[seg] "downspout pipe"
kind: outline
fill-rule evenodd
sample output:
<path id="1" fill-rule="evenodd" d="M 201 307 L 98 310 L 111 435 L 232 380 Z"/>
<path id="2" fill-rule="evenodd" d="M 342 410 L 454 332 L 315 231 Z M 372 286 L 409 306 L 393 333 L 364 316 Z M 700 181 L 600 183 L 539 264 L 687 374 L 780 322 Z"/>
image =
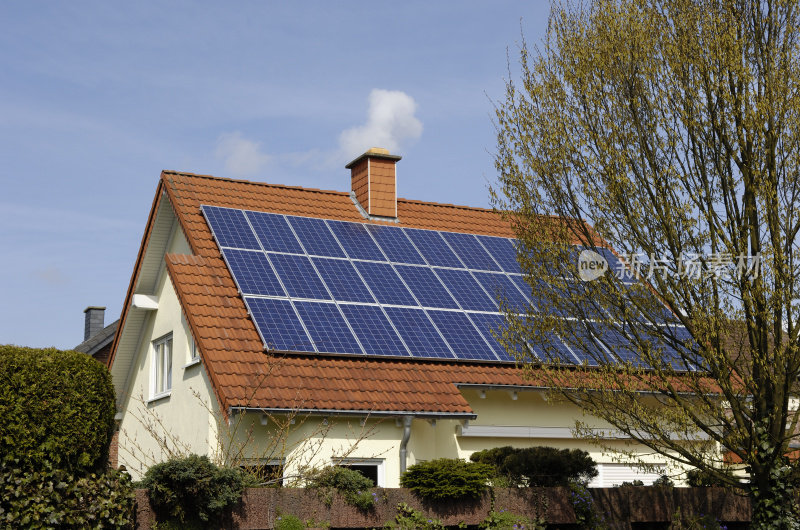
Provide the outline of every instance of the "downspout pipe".
<path id="1" fill-rule="evenodd" d="M 403 417 L 402 421 L 403 427 L 403 435 L 401 440 L 399 449 L 400 463 L 400 472 L 401 476 L 407 469 L 407 446 L 411 433 L 411 427 L 413 416 L 408 415 Z"/>

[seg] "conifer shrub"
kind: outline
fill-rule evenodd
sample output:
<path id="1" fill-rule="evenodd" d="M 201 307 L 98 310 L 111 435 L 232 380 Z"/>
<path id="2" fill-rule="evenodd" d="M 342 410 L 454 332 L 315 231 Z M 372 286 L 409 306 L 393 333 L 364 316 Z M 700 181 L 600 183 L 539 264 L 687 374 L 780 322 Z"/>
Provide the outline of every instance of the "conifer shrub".
<path id="1" fill-rule="evenodd" d="M 146 472 L 140 486 L 147 489 L 150 503 L 160 520 L 177 523 L 186 528 L 206 527 L 220 521 L 226 511 L 240 501 L 244 488 L 252 485 L 244 472 L 237 468 L 218 467 L 205 456 L 193 455 L 181 458 L 175 458 L 155 465 Z"/>
<path id="2" fill-rule="evenodd" d="M 36 468 L 22 464 L 17 458 L 7 457 L 0 460 L 0 528 L 57 528 L 72 529 L 95 528 L 133 528 L 135 495 L 128 473 L 107 469 L 102 472 L 74 474 L 45 461 L 39 462 Z"/>
<path id="3" fill-rule="evenodd" d="M 493 470 L 491 466 L 484 463 L 474 462 L 469 462 L 459 459 L 452 459 L 442 458 L 412 465 L 401 477 L 400 484 L 426 500 L 449 500 L 453 499 L 478 498 L 485 492 Z"/>
<path id="4" fill-rule="evenodd" d="M 373 487 L 373 481 L 359 472 L 344 466 L 328 466 L 318 470 L 308 478 L 308 487 L 320 489 L 325 503 L 330 506 L 333 500 L 333 490 L 343 495 L 345 502 L 362 510 L 368 510 L 373 507 L 377 499 L 377 494 L 371 491 Z"/>
<path id="5" fill-rule="evenodd" d="M 559 449 L 548 447 L 514 448 L 506 446 L 481 451 L 471 454 L 470 459 L 474 462 L 480 462 L 493 468 L 494 483 L 513 487 L 522 486 L 541 486 L 545 487 L 566 486 L 572 483 L 587 483 L 598 474 L 596 464 L 586 451 L 575 449 Z"/>
<path id="6" fill-rule="evenodd" d="M 5 345 L 0 346 L 0 455 L 16 459 L 19 466 L 37 469 L 45 466 L 54 466 L 78 474 L 85 472 L 102 473 L 107 466 L 109 447 L 114 428 L 115 396 L 111 377 L 106 367 L 85 354 L 73 351 L 61 351 L 54 348 L 39 349 Z"/>

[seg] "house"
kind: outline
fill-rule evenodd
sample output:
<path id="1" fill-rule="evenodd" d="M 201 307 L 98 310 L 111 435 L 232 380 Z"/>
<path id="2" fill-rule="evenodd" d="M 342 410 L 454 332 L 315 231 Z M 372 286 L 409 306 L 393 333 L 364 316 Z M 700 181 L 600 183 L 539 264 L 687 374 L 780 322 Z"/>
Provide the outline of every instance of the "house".
<path id="1" fill-rule="evenodd" d="M 349 164 L 351 191 L 340 192 L 267 184 L 168 171 L 161 174 L 124 305 L 109 364 L 117 392 L 119 416 L 119 461 L 137 478 L 153 463 L 183 450 L 212 455 L 239 465 L 258 466 L 292 478 L 303 466 L 333 464 L 356 466 L 381 486 L 398 487 L 401 472 L 416 462 L 444 457 L 468 457 L 474 451 L 502 445 L 585 448 L 601 466 L 595 485 L 603 486 L 637 478 L 647 482 L 656 479 L 633 464 L 620 463 L 584 440 L 574 439 L 571 428 L 582 412 L 572 405 L 548 403 L 543 386 L 528 377 L 498 345 L 489 330 L 499 317 L 489 280 L 501 280 L 516 300 L 532 295 L 516 268 L 510 227 L 491 210 L 396 198 L 398 156 L 373 148 Z M 629 444 L 625 439 L 608 439 L 609 444 Z M 626 446 L 628 450 L 650 453 L 644 447 Z"/>

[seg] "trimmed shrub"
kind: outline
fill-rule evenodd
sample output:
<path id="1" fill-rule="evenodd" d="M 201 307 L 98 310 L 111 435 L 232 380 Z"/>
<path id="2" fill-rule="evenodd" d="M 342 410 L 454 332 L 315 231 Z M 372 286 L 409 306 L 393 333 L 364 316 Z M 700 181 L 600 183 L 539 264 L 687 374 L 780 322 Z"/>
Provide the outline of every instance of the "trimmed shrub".
<path id="1" fill-rule="evenodd" d="M 383 529 L 406 530 L 446 530 L 446 527 L 440 519 L 430 518 L 420 511 L 416 510 L 405 503 L 399 503 L 397 506 L 397 513 L 395 520 L 387 522 Z"/>
<path id="2" fill-rule="evenodd" d="M 520 449 L 506 446 L 481 451 L 471 454 L 470 459 L 474 462 L 478 462 L 494 467 L 494 476 L 500 479 L 496 485 L 521 486 L 565 486 L 574 482 L 587 483 L 598 474 L 595 463 L 586 451 L 575 449 L 558 449 L 550 447 L 535 447 Z"/>
<path id="3" fill-rule="evenodd" d="M 281 514 L 276 517 L 275 524 L 275 530 L 303 530 L 307 527 L 305 523 L 298 517 L 294 515 Z"/>
<path id="4" fill-rule="evenodd" d="M 371 491 L 374 482 L 356 470 L 340 466 L 326 466 L 310 476 L 308 480 L 308 487 L 317 488 L 326 493 L 324 501 L 329 506 L 333 500 L 331 492 L 335 490 L 341 494 L 346 502 L 362 510 L 368 510 L 373 507 L 377 498 L 377 494 Z"/>
<path id="5" fill-rule="evenodd" d="M 140 485 L 148 490 L 148 496 L 152 506 L 159 518 L 189 527 L 193 526 L 204 527 L 207 523 L 219 521 L 227 509 L 239 502 L 244 488 L 250 485 L 244 472 L 236 468 L 221 468 L 212 463 L 207 456 L 190 455 L 184 458 L 175 458 L 151 467 L 146 473 Z"/>
<path id="6" fill-rule="evenodd" d="M 34 470 L 27 466 L 21 466 L 17 459 L 5 458 L 0 463 L 0 528 L 59 528 L 72 529 L 95 528 L 131 528 L 133 524 L 135 496 L 129 475 L 121 471 L 107 470 L 99 474 L 74 475 L 47 462 L 40 462 L 38 468 Z"/>
<path id="7" fill-rule="evenodd" d="M 105 367 L 87 355 L 73 351 L 61 351 L 53 348 L 39 349 L 2 345 L 0 353 L 0 454 L 14 458 L 32 470 L 51 465 L 76 473 L 83 471 L 101 472 L 107 468 L 109 446 L 114 427 L 115 397 L 111 376 Z"/>
<path id="8" fill-rule="evenodd" d="M 691 487 L 730 487 L 729 483 L 727 483 L 705 470 L 697 469 L 693 469 L 687 472 L 686 477 L 687 485 Z M 734 480 L 733 473 L 726 469 L 720 471 L 725 475 L 731 477 L 731 480 Z"/>
<path id="9" fill-rule="evenodd" d="M 401 486 L 406 487 L 424 499 L 431 500 L 474 498 L 480 497 L 486 490 L 488 481 L 493 471 L 492 467 L 484 463 L 469 462 L 459 459 L 449 459 L 443 458 L 416 464 L 410 467 L 401 477 L 400 482 Z"/>

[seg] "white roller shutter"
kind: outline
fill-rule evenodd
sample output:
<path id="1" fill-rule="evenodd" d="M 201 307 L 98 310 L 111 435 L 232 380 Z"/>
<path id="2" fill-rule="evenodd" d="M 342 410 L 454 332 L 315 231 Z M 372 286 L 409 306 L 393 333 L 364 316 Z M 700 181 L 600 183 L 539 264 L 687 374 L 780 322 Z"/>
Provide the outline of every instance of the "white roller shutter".
<path id="1" fill-rule="evenodd" d="M 610 487 L 617 486 L 625 482 L 632 482 L 635 480 L 640 480 L 646 485 L 651 485 L 662 474 L 658 472 L 645 472 L 640 465 L 609 463 L 611 464 L 597 464 L 598 476 L 590 483 L 590 487 Z"/>

